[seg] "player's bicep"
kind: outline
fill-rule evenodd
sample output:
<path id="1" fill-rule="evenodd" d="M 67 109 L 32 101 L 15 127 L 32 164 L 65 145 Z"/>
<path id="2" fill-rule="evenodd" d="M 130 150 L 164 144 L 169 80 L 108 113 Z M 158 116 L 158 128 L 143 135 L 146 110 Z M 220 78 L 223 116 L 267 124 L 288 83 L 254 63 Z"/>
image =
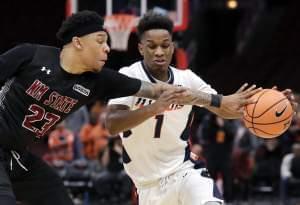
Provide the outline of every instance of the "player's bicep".
<path id="1" fill-rule="evenodd" d="M 126 105 L 118 104 L 112 104 L 107 106 L 107 110 L 108 114 L 110 112 L 114 112 L 122 110 L 130 110 L 130 107 Z"/>
<path id="2" fill-rule="evenodd" d="M 127 113 L 130 109 L 130 107 L 126 105 L 122 104 L 109 104 L 106 108 L 106 123 L 110 123 L 117 119 L 121 118 L 119 117 L 121 116 L 125 113 Z"/>
<path id="3" fill-rule="evenodd" d="M 122 123 L 122 119 L 123 114 L 126 114 L 130 109 L 130 107 L 126 105 L 118 104 L 112 104 L 107 106 L 106 110 L 105 127 L 110 131 L 108 132 L 112 133 L 112 134 L 116 132 L 113 132 L 114 128 L 119 127 L 120 123 Z M 118 133 L 117 131 L 116 133 Z"/>

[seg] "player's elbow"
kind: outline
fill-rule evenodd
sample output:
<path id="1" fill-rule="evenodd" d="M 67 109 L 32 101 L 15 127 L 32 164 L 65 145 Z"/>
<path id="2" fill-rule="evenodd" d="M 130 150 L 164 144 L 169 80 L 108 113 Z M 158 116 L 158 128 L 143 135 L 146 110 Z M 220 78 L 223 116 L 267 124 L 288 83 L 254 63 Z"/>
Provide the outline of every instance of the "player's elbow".
<path id="1" fill-rule="evenodd" d="M 115 135 L 119 134 L 120 130 L 118 129 L 116 125 L 118 124 L 114 122 L 113 118 L 114 117 L 108 114 L 106 117 L 105 122 L 105 126 L 110 135 L 114 136 Z"/>
<path id="2" fill-rule="evenodd" d="M 117 129 L 109 128 L 107 128 L 107 129 L 108 131 L 111 136 L 115 136 L 119 134 L 121 132 L 117 131 Z"/>

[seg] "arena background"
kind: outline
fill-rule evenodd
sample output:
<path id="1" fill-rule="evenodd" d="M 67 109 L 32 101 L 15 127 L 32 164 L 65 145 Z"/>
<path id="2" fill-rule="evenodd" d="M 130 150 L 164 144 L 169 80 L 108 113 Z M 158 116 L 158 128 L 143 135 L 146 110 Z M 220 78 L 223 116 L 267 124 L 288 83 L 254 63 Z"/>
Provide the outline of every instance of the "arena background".
<path id="1" fill-rule="evenodd" d="M 191 25 L 186 33 L 181 36 L 183 46 L 193 51 L 192 52 L 190 67 L 221 92 L 226 93 L 232 92 L 244 82 L 254 83 L 264 87 L 276 85 L 281 88 L 291 88 L 300 93 L 300 87 L 298 81 L 300 74 L 299 64 L 300 44 L 299 38 L 300 28 L 300 17 L 299 10 L 300 2 L 296 0 L 265 0 L 266 8 L 258 8 L 257 0 L 239 0 L 239 9 L 231 10 L 224 5 L 225 0 L 202 0 L 193 2 L 200 5 L 195 7 L 191 1 Z M 65 4 L 64 0 L 44 1 L 33 1 L 1 0 L 0 5 L 0 22 L 1 28 L 0 53 L 22 42 L 28 42 L 52 45 L 58 45 L 54 35 L 65 15 Z M 112 57 L 107 65 L 117 69 L 118 66 L 111 64 L 115 62 Z M 137 52 L 133 54 L 138 58 Z"/>
<path id="2" fill-rule="evenodd" d="M 189 27 L 186 32 L 177 33 L 175 37 L 181 47 L 185 49 L 188 54 L 189 67 L 222 94 L 232 93 L 245 82 L 253 83 L 266 88 L 276 85 L 281 89 L 290 88 L 300 94 L 299 76 L 300 77 L 299 61 L 300 51 L 300 15 L 299 11 L 300 5 L 300 0 L 238 0 L 238 7 L 230 10 L 226 5 L 227 0 L 190 0 L 190 20 Z M 20 43 L 28 42 L 55 46 L 59 46 L 55 34 L 62 21 L 65 17 L 66 7 L 64 0 L 41 1 L 35 0 L 22 1 L 12 0 L 1 0 L 0 5 L 0 54 Z M 137 37 L 131 34 L 128 52 L 120 52 L 112 51 L 106 66 L 116 70 L 123 66 L 131 63 L 140 58 L 136 49 Z M 288 134 L 280 138 L 281 142 L 289 145 L 296 141 L 300 141 L 299 116 L 298 125 L 296 121 Z M 201 110 L 197 110 L 194 120 L 195 124 L 191 130 L 191 136 L 198 132 L 198 127 L 201 123 L 204 115 Z M 42 146 L 33 144 L 37 153 L 44 154 L 47 150 L 47 137 L 42 142 Z M 277 195 L 270 198 L 263 198 L 262 202 L 257 204 L 279 203 Z M 94 5 L 96 0 L 82 0 L 83 6 Z M 103 205 L 112 204 L 121 204 L 104 202 Z M 82 200 L 82 204 L 89 205 L 86 201 Z M 234 204 L 243 204 L 238 201 Z M 252 146 L 253 152 L 257 151 Z M 268 191 L 262 193 L 267 195 Z M 257 139 L 251 135 L 252 139 Z M 299 195 L 295 196 L 299 199 Z"/>

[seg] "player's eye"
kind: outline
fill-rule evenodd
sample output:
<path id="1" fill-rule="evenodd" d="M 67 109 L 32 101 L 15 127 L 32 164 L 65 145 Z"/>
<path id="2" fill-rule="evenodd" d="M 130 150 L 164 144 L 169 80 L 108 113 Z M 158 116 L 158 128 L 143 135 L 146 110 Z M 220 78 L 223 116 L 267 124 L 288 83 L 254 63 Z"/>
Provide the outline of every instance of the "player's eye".
<path id="1" fill-rule="evenodd" d="M 163 44 L 161 47 L 165 49 L 169 48 L 170 46 L 170 44 Z"/>
<path id="2" fill-rule="evenodd" d="M 150 49 L 155 49 L 156 47 L 157 46 L 153 44 L 149 44 L 146 46 Z"/>

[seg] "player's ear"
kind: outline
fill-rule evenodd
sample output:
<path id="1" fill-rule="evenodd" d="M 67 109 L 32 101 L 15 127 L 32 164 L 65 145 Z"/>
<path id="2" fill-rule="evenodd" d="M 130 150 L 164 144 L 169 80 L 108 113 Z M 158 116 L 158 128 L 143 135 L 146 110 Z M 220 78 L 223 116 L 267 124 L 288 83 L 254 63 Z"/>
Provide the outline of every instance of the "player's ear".
<path id="1" fill-rule="evenodd" d="M 75 37 L 72 38 L 72 43 L 74 47 L 78 49 L 82 49 L 82 46 L 80 38 L 75 36 Z"/>
<path id="2" fill-rule="evenodd" d="M 138 44 L 138 48 L 140 55 L 144 56 L 144 47 L 142 43 L 140 41 Z"/>

